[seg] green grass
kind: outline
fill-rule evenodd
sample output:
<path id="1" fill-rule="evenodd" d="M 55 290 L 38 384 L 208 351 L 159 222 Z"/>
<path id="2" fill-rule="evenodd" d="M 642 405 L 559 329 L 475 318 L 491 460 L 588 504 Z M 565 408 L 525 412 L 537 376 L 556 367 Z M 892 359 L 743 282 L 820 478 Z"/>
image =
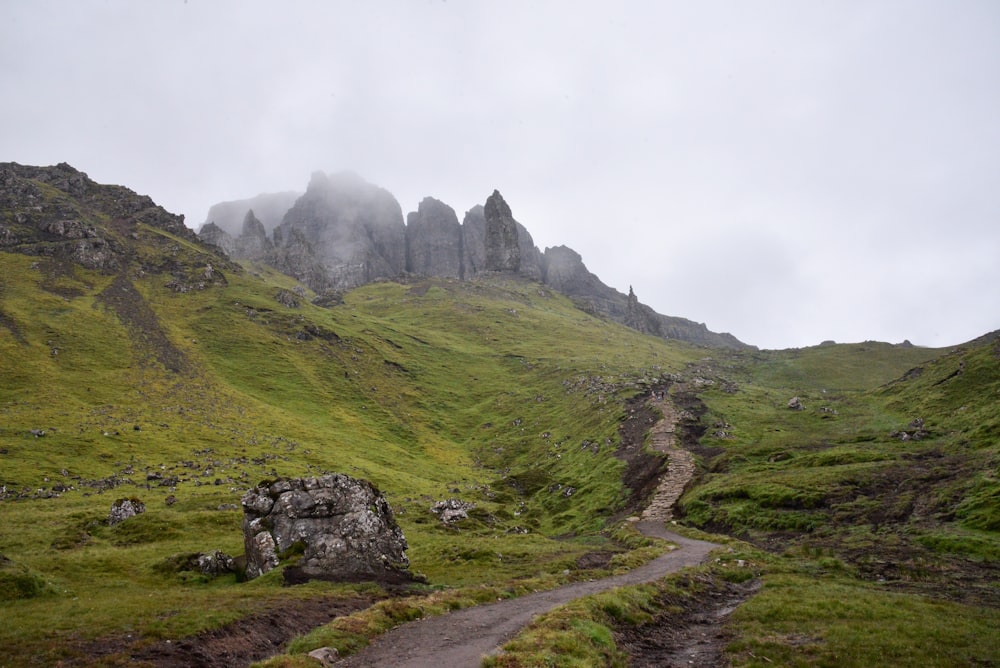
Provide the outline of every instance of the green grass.
<path id="1" fill-rule="evenodd" d="M 385 493 L 409 541 L 411 564 L 438 591 L 419 615 L 476 602 L 475 589 L 502 595 L 591 575 L 576 568 L 577 558 L 591 551 L 617 551 L 611 568 L 634 566 L 658 548 L 619 534 L 628 549 L 603 534 L 626 500 L 622 463 L 615 456 L 626 399 L 667 378 L 701 379 L 699 476 L 681 500 L 684 524 L 743 537 L 767 549 L 764 590 L 734 616 L 730 658 L 740 666 L 765 660 L 796 665 L 914 664 L 949 665 L 999 660 L 981 640 L 996 636 L 995 574 L 1000 545 L 1000 344 L 988 338 L 943 351 L 868 342 L 781 351 L 711 351 L 649 337 L 586 314 L 543 285 L 499 276 L 471 283 L 442 279 L 374 283 L 349 292 L 340 306 L 319 309 L 304 290 L 295 309 L 276 301 L 278 290 L 296 290 L 295 281 L 263 267 L 231 264 L 196 243 L 156 227 L 152 208 L 138 215 L 150 224 L 114 222 L 114 196 L 94 189 L 86 196 L 104 204 L 100 212 L 39 183 L 45 205 L 63 207 L 125 249 L 120 275 L 88 270 L 59 257 L 0 253 L 0 609 L 0 665 L 48 665 L 80 656 L 89 640 L 126 635 L 174 640 L 233 621 L 255 607 L 296 597 L 357 594 L 358 587 L 319 583 L 283 588 L 279 572 L 245 583 L 232 576 L 210 579 L 169 568 L 178 555 L 217 550 L 241 553 L 239 497 L 261 479 L 336 471 L 369 479 Z M 615 593 L 570 606 L 523 646 L 531 664 L 590 665 L 622 661 L 608 629 L 644 622 L 664 609 L 656 601 L 698 594 L 670 580 L 653 588 Z M 324 627 L 295 647 L 327 642 L 347 647 L 414 613 L 409 602 L 392 601 L 368 613 L 365 629 Z M 432 503 L 453 496 L 477 504 L 469 519 L 447 528 L 430 513 Z M 146 503 L 147 513 L 110 528 L 105 520 L 114 499 L 134 496 Z M 726 553 L 710 578 L 736 578 Z M 898 438 L 917 418 L 924 420 L 919 440 Z M 797 395 L 806 410 L 787 409 Z"/>
<path id="2" fill-rule="evenodd" d="M 0 328 L 0 446 L 7 497 L 0 505 L 0 545 L 13 567 L 44 584 L 45 593 L 7 603 L 18 620 L 0 631 L 2 661 L 50 662 L 78 640 L 122 633 L 177 639 L 242 615 L 242 601 L 294 596 L 272 577 L 244 584 L 231 577 L 212 580 L 162 572 L 171 555 L 217 550 L 242 553 L 241 512 L 226 509 L 261 478 L 337 471 L 369 479 L 386 494 L 409 541 L 411 567 L 437 586 L 494 585 L 571 570 L 625 499 L 621 462 L 614 457 L 623 401 L 649 380 L 677 370 L 701 353 L 695 348 L 665 343 L 580 313 L 564 297 L 523 281 L 382 283 L 359 288 L 333 309 L 282 306 L 273 299 L 277 290 L 292 287 L 288 279 L 255 269 L 222 268 L 225 284 L 179 294 L 165 285 L 178 272 L 194 273 L 209 260 L 202 250 L 149 228 L 142 232 L 172 246 L 182 269 L 132 280 L 140 309 L 124 320 L 98 296 L 112 278 L 75 267 L 54 269 L 22 255 L 0 254 L 4 315 L 18 329 Z M 446 528 L 428 511 L 434 501 L 456 496 L 478 504 L 472 518 Z M 122 496 L 138 496 L 148 512 L 113 528 L 105 524 L 111 502 Z M 159 362 L 166 354 L 182 356 L 184 371 L 170 372 Z"/>
<path id="3" fill-rule="evenodd" d="M 974 608 L 922 597 L 883 591 L 872 585 L 845 578 L 829 577 L 818 583 L 812 577 L 792 573 L 767 576 L 762 592 L 736 610 L 732 622 L 738 637 L 727 649 L 735 666 L 870 666 L 874 665 L 925 666 L 991 665 L 998 657 L 995 640 L 1000 632 L 1000 613 L 995 609 Z"/>

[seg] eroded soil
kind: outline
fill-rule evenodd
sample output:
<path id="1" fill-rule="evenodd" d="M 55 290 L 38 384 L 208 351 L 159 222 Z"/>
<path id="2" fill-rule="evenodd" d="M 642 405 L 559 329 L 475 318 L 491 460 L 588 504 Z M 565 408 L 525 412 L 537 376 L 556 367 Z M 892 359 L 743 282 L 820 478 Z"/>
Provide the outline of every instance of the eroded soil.
<path id="1" fill-rule="evenodd" d="M 327 623 L 339 616 L 351 614 L 369 607 L 374 601 L 373 597 L 323 598 L 286 601 L 277 606 L 226 625 L 188 638 L 150 642 L 127 636 L 112 637 L 90 642 L 80 642 L 64 648 L 72 657 L 60 662 L 58 666 L 127 666 L 165 668 L 240 668 L 279 653 L 289 640 Z"/>
<path id="2" fill-rule="evenodd" d="M 667 595 L 661 602 L 665 611 L 646 624 L 636 627 L 629 627 L 618 630 L 615 635 L 616 646 L 630 656 L 629 667 L 634 668 L 676 668 L 694 666 L 723 666 L 723 651 L 732 638 L 724 623 L 737 606 L 759 590 L 761 580 L 753 580 L 738 584 L 723 582 L 701 575 L 699 585 L 705 588 L 694 598 Z"/>

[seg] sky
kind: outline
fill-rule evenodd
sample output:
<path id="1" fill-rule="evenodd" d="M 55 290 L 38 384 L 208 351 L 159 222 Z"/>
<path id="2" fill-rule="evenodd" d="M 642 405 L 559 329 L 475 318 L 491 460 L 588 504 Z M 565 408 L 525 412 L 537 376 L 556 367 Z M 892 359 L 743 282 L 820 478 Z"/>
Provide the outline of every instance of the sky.
<path id="1" fill-rule="evenodd" d="M 459 217 L 498 188 L 539 248 L 567 244 L 608 285 L 636 296 L 661 313 L 689 318 L 764 349 L 874 340 L 939 347 L 959 344 L 1000 327 L 1000 4 L 994 0 L 661 0 L 612 2 L 525 0 L 216 1 L 196 0 L 0 0 L 0 160 L 39 165 L 67 162 L 101 183 L 121 184 L 150 197 L 198 230 L 213 203 L 306 187 L 312 172 L 351 170 L 394 193 L 406 215 L 427 195 L 453 206 Z"/>

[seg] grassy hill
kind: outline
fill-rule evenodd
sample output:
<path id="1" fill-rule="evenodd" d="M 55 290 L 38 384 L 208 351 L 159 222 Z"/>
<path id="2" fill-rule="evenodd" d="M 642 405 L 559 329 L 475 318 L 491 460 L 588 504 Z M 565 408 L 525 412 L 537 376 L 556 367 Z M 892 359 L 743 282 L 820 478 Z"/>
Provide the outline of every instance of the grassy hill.
<path id="1" fill-rule="evenodd" d="M 245 614 L 245 603 L 305 595 L 282 587 L 278 576 L 242 585 L 232 578 L 202 583 L 188 573 L 163 575 L 170 555 L 216 550 L 242 553 L 240 495 L 261 479 L 335 471 L 369 479 L 386 494 L 411 545 L 411 566 L 436 587 L 499 581 L 573 569 L 578 556 L 608 546 L 600 531 L 626 500 L 622 461 L 615 457 L 625 398 L 701 354 L 588 316 L 540 285 L 517 281 L 379 283 L 351 292 L 336 308 L 315 307 L 287 278 L 252 268 L 214 268 L 214 285 L 182 292 L 170 286 L 173 273 L 139 272 L 134 266 L 114 274 L 37 256 L 0 253 L 4 326 L 0 331 L 0 439 L 3 493 L 0 543 L 5 558 L 3 652 L 48 663 L 67 640 L 125 633 L 155 637 L 179 637 Z M 225 265 L 204 248 L 150 228 L 145 230 L 176 249 L 171 260 L 190 271 Z M 435 501 L 455 497 L 478 504 L 472 518 L 456 529 L 443 526 L 429 510 Z M 137 496 L 148 512 L 113 528 L 105 522 L 112 500 Z M 303 591 L 333 589 L 314 584 Z"/>
<path id="2" fill-rule="evenodd" d="M 129 650 L 162 640 L 176 640 L 281 606 L 291 609 L 317 599 L 359 607 L 391 594 L 375 585 L 314 582 L 286 588 L 278 571 L 247 583 L 232 575 L 212 579 L 176 567 L 184 555 L 215 550 L 242 553 L 240 495 L 262 479 L 338 472 L 369 479 L 385 493 L 410 544 L 411 568 L 427 577 L 426 591 L 456 590 L 476 601 L 595 575 L 594 564 L 612 568 L 647 557 L 653 548 L 610 531 L 633 505 L 627 464 L 617 454 L 634 399 L 657 384 L 690 409 L 685 438 L 699 458 L 700 474 L 681 500 L 681 525 L 735 537 L 712 578 L 732 577 L 731 561 L 746 561 L 765 586 L 734 618 L 731 658 L 742 666 L 761 654 L 792 665 L 869 665 L 899 639 L 866 635 L 872 621 L 862 609 L 831 610 L 828 600 L 856 597 L 896 626 L 932 637 L 945 600 L 950 624 L 949 657 L 1000 659 L 968 639 L 998 629 L 1000 363 L 996 337 L 943 351 L 869 343 L 783 351 L 725 352 L 663 341 L 588 315 L 540 284 L 496 275 L 470 283 L 439 279 L 369 284 L 325 308 L 287 276 L 221 258 L 151 202 L 124 189 L 83 182 L 71 173 L 66 183 L 39 178 L 0 183 L 4 192 L 31 192 L 31 203 L 0 197 L 0 613 L 0 665 L 79 663 L 129 664 Z M 433 503 L 450 497 L 477 504 L 469 519 L 446 527 L 429 510 Z M 668 600 L 647 594 L 633 617 L 619 600 L 609 625 L 651 618 Z M 113 500 L 139 498 L 148 511 L 119 525 L 106 523 Z M 787 408 L 796 395 L 805 409 Z"/>

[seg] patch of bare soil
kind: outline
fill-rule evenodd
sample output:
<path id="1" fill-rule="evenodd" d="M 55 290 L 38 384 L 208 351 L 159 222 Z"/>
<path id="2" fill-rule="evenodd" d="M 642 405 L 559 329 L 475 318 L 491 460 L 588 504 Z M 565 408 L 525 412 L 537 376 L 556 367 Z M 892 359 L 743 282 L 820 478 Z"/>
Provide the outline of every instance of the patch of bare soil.
<path id="1" fill-rule="evenodd" d="M 643 447 L 646 433 L 652 429 L 662 417 L 660 410 L 650 405 L 645 394 L 633 399 L 627 404 L 628 416 L 619 427 L 620 445 L 615 455 L 626 463 L 623 479 L 629 490 L 629 498 L 624 509 L 616 518 L 634 515 L 643 508 L 654 493 L 660 481 L 660 476 L 668 461 L 662 453 L 653 453 Z"/>
<path id="2" fill-rule="evenodd" d="M 724 625 L 737 606 L 757 592 L 761 585 L 759 579 L 737 584 L 714 580 L 706 575 L 699 575 L 699 582 L 685 581 L 682 586 L 696 584 L 702 589 L 694 596 L 666 595 L 659 601 L 665 611 L 646 624 L 635 627 L 625 627 L 616 631 L 615 638 L 618 648 L 628 654 L 630 668 L 664 668 L 723 665 L 723 651 L 732 638 Z"/>
<path id="3" fill-rule="evenodd" d="M 289 640 L 327 623 L 340 616 L 348 615 L 368 607 L 375 601 L 372 597 L 326 598 L 291 600 L 263 612 L 197 635 L 177 640 L 166 640 L 153 643 L 128 637 L 107 638 L 67 648 L 76 657 L 57 664 L 61 666 L 129 666 L 154 668 L 241 668 L 279 653 Z"/>

